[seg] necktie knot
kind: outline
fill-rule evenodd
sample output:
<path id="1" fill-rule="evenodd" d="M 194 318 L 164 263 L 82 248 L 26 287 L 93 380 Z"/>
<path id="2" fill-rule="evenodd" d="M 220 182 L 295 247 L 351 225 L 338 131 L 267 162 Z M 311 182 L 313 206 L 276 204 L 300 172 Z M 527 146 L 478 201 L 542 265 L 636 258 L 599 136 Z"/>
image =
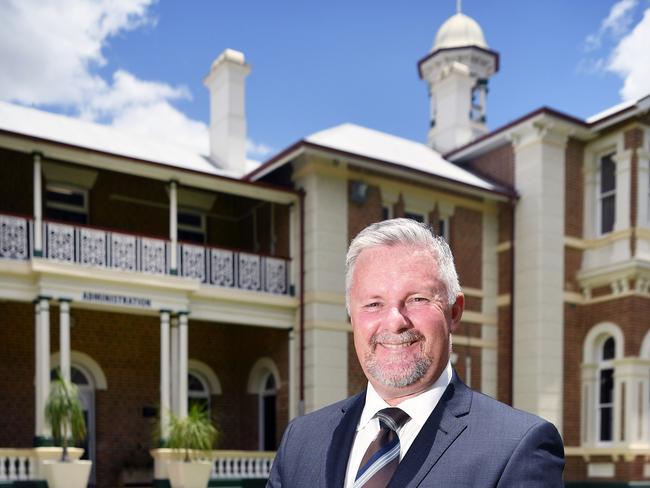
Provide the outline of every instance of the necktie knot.
<path id="1" fill-rule="evenodd" d="M 397 432 L 410 418 L 406 412 L 396 407 L 391 407 L 378 411 L 375 415 L 380 424 L 380 430 L 377 436 L 370 444 L 364 455 L 355 479 L 354 488 L 385 488 L 388 484 L 394 473 L 399 462 L 400 448 L 400 442 Z"/>
<path id="2" fill-rule="evenodd" d="M 396 432 L 410 419 L 409 415 L 401 409 L 396 407 L 389 407 L 391 408 L 386 408 L 379 411 L 374 416 L 379 419 L 381 425 L 386 425 L 390 429 Z"/>

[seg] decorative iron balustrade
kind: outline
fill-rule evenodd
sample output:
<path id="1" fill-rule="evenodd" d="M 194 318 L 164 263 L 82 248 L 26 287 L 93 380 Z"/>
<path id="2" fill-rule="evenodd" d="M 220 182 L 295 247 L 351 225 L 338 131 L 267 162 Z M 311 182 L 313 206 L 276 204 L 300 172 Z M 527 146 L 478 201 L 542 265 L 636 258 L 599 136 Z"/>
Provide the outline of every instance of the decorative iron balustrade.
<path id="1" fill-rule="evenodd" d="M 170 242 L 162 239 L 151 238 L 60 223 L 44 222 L 43 227 L 43 257 L 49 260 L 66 263 L 159 275 L 170 275 Z M 284 295 L 290 294 L 288 259 L 183 243 L 178 245 L 179 268 L 177 275 L 211 285 Z M 0 258 L 19 260 L 29 260 L 33 253 L 33 223 L 28 218 L 0 215 Z"/>
<path id="2" fill-rule="evenodd" d="M 5 258 L 19 260 L 24 260 L 29 259 L 30 255 L 31 222 L 24 218 L 10 216 L 4 215 L 0 215 L 0 258 Z"/>
<path id="3" fill-rule="evenodd" d="M 85 266 L 92 266 L 162 275 L 170 273 L 169 260 L 169 243 L 163 239 L 148 238 L 113 232 L 93 229 L 65 224 L 46 222 L 44 226 L 44 257 L 51 260 L 62 262 L 79 264 Z"/>
<path id="4" fill-rule="evenodd" d="M 180 244 L 180 275 L 186 277 L 197 279 L 206 284 L 279 294 L 288 294 L 288 261 L 284 259 L 222 249 L 205 247 L 192 244 Z"/>

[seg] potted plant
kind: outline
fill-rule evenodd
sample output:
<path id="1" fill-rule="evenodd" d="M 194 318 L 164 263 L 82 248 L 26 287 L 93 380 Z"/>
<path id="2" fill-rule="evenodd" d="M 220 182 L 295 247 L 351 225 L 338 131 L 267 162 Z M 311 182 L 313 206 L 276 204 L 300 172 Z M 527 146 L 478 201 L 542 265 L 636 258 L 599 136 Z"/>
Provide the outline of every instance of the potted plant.
<path id="1" fill-rule="evenodd" d="M 50 488 L 86 488 L 89 478 L 92 462 L 88 460 L 71 460 L 68 451 L 69 441 L 74 445 L 84 440 L 86 436 L 86 427 L 82 407 L 80 402 L 76 385 L 66 380 L 57 371 L 57 378 L 52 381 L 49 395 L 45 407 L 45 419 L 51 428 L 56 445 L 62 446 L 62 455 L 60 461 L 48 461 L 44 462 L 46 479 Z"/>
<path id="2" fill-rule="evenodd" d="M 169 424 L 169 438 L 167 444 L 169 448 L 182 452 L 183 457 L 182 461 L 170 461 L 167 465 L 171 488 L 206 488 L 209 481 L 212 464 L 212 460 L 204 460 L 205 454 L 213 449 L 218 437 L 218 433 L 212 422 L 206 409 L 194 404 L 186 417 L 178 417 L 171 413 Z"/>

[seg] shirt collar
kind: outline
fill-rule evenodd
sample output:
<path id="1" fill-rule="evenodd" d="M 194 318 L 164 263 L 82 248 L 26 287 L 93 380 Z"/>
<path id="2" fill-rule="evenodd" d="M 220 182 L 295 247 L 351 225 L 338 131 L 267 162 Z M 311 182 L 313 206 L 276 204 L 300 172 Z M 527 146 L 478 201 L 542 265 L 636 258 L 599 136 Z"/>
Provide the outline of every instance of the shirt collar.
<path id="1" fill-rule="evenodd" d="M 419 427 L 422 427 L 438 403 L 448 385 L 451 381 L 452 377 L 452 369 L 451 364 L 449 361 L 439 377 L 431 387 L 414 397 L 408 399 L 396 405 L 406 412 Z M 379 410 L 390 407 L 369 382 L 367 388 L 365 405 L 361 415 L 357 430 L 365 428 Z"/>

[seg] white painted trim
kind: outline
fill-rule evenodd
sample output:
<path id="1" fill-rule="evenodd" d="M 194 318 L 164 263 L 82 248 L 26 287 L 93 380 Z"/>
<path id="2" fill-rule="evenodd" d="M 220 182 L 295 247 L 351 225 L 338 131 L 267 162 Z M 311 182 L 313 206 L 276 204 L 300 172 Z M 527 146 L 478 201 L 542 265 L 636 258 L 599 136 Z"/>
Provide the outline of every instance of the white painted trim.
<path id="1" fill-rule="evenodd" d="M 620 359 L 624 357 L 624 336 L 619 326 L 611 322 L 601 322 L 590 329 L 583 343 L 583 364 L 597 364 L 600 359 L 596 355 L 599 347 L 604 339 L 608 336 L 614 337 L 616 345 L 615 354 L 615 359 Z"/>
<path id="2" fill-rule="evenodd" d="M 268 373 L 272 373 L 276 384 L 276 388 L 279 389 L 282 385 L 280 373 L 274 361 L 268 357 L 262 357 L 255 362 L 249 374 L 247 385 L 247 393 L 257 395 L 264 390 L 264 386 L 263 381 Z"/>
<path id="3" fill-rule="evenodd" d="M 645 335 L 640 348 L 640 357 L 644 359 L 650 359 L 650 329 Z"/>
<path id="4" fill-rule="evenodd" d="M 194 359 L 188 359 L 188 373 L 196 372 L 207 381 L 209 390 L 211 395 L 218 395 L 222 394 L 222 387 L 219 378 L 211 367 L 202 361 Z"/>
<path id="5" fill-rule="evenodd" d="M 94 384 L 95 389 L 100 390 L 107 390 L 107 380 L 102 368 L 97 361 L 87 354 L 79 351 L 72 350 L 70 354 L 71 358 L 71 365 L 80 367 L 89 373 Z M 60 365 L 60 353 L 57 351 L 51 355 L 51 367 L 55 367 Z"/>

